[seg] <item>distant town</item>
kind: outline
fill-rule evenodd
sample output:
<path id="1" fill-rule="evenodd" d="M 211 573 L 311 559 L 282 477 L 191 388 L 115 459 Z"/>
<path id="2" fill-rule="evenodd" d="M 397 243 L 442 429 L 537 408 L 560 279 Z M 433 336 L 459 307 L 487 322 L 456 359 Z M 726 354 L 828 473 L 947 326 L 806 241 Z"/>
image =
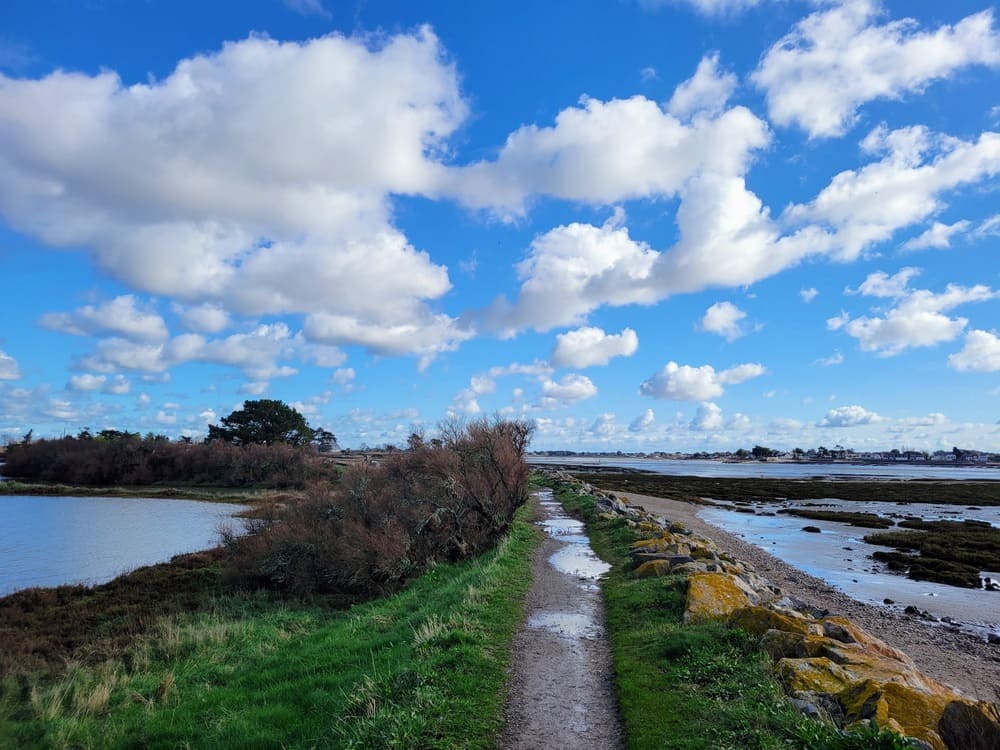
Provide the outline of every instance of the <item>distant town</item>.
<path id="1" fill-rule="evenodd" d="M 837 462 L 850 463 L 894 463 L 901 462 L 927 464 L 963 464 L 981 466 L 995 465 L 1000 467 L 1000 454 L 956 447 L 949 451 L 941 450 L 932 452 L 894 449 L 886 451 L 860 452 L 836 444 L 831 449 L 823 446 L 806 450 L 796 448 L 790 451 L 780 451 L 761 446 L 733 451 L 684 453 L 678 452 L 626 452 L 622 451 L 602 452 L 578 452 L 566 450 L 532 451 L 529 456 L 558 458 L 573 457 L 658 459 L 680 460 L 761 461 L 817 463 Z"/>

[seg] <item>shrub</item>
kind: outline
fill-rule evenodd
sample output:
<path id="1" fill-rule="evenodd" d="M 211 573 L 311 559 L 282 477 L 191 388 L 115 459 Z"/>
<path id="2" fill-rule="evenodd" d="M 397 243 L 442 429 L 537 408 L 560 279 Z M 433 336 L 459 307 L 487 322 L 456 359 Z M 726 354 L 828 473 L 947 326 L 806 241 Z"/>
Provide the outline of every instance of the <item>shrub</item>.
<path id="1" fill-rule="evenodd" d="M 173 443 L 164 438 L 123 433 L 112 439 L 85 437 L 68 437 L 52 440 L 40 440 L 10 446 L 6 455 L 5 475 L 18 478 L 75 485 L 143 485 L 159 483 L 187 483 L 230 486 L 302 487 L 309 479 L 324 476 L 329 470 L 322 461 L 317 460 L 313 448 L 283 444 L 238 446 L 218 441 L 201 444 Z"/>
<path id="2" fill-rule="evenodd" d="M 337 593 L 353 597 L 369 597 L 393 590 L 409 577 L 436 561 L 455 561 L 489 548 L 509 529 L 515 510 L 526 501 L 528 469 L 522 458 L 532 428 L 525 423 L 495 419 L 445 425 L 441 441 L 415 444 L 410 451 L 391 453 L 381 465 L 360 465 L 347 470 L 337 485 L 310 483 L 304 497 L 287 505 L 273 518 L 255 522 L 246 535 L 229 534 L 225 540 L 233 555 L 232 579 L 243 585 L 271 587 L 296 594 Z"/>

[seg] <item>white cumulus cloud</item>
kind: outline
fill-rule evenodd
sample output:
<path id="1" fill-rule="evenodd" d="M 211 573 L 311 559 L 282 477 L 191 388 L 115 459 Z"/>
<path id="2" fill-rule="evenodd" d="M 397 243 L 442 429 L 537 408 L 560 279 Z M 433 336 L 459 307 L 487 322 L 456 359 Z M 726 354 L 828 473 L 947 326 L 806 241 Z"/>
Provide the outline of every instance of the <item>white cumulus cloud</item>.
<path id="1" fill-rule="evenodd" d="M 168 329 L 162 317 L 150 309 L 141 309 L 135 295 L 123 295 L 99 305 L 87 305 L 69 313 L 45 313 L 38 322 L 44 327 L 69 334 L 85 336 L 103 334 L 114 334 L 137 340 L 150 342 L 163 341 L 169 337 Z"/>
<path id="2" fill-rule="evenodd" d="M 871 274 L 858 290 L 863 294 L 896 299 L 895 306 L 881 314 L 852 318 L 846 314 L 826 321 L 830 330 L 843 330 L 858 341 L 862 350 L 875 352 L 880 356 L 895 356 L 909 348 L 931 346 L 958 338 L 969 321 L 961 317 L 950 317 L 944 313 L 963 304 L 986 301 L 996 297 L 997 293 L 983 284 L 970 287 L 948 284 L 944 292 L 938 294 L 926 289 L 908 290 L 907 282 L 915 273 L 916 269 L 904 269 L 891 278 L 883 273 Z"/>
<path id="3" fill-rule="evenodd" d="M 710 364 L 697 367 L 681 365 L 671 361 L 661 370 L 640 385 L 639 394 L 653 398 L 680 401 L 708 401 L 723 394 L 725 385 L 738 384 L 762 375 L 767 371 L 762 365 L 754 363 L 742 364 L 732 368 L 717 372 Z"/>
<path id="4" fill-rule="evenodd" d="M 949 366 L 956 370 L 964 372 L 1000 372 L 1000 338 L 993 332 L 981 330 L 971 330 L 966 334 L 965 343 L 962 350 L 949 356 L 948 361 Z"/>
<path id="5" fill-rule="evenodd" d="M 953 237 L 968 232 L 972 223 L 964 219 L 949 225 L 935 221 L 931 226 L 921 234 L 909 240 L 902 245 L 902 250 L 916 250 L 932 248 L 949 248 Z"/>
<path id="6" fill-rule="evenodd" d="M 427 306 L 451 289 L 447 270 L 411 244 L 391 223 L 390 195 L 436 192 L 443 167 L 437 160 L 447 138 L 467 117 L 456 74 L 431 29 L 424 27 L 411 34 L 375 37 L 330 35 L 302 42 L 279 42 L 259 34 L 183 60 L 162 80 L 128 84 L 110 69 L 95 75 L 58 71 L 36 80 L 0 78 L 0 213 L 13 226 L 55 247 L 87 247 L 103 270 L 134 289 L 196 305 L 209 304 L 246 315 L 302 313 L 319 318 L 305 327 L 331 343 L 356 343 L 380 351 L 430 356 L 455 344 L 451 326 Z M 48 321 L 81 328 L 80 315 Z M 206 324 L 204 313 L 200 330 L 218 329 L 220 319 Z M 321 7 L 319 3 L 298 1 L 300 7 Z"/>
<path id="7" fill-rule="evenodd" d="M 552 355 L 552 364 L 558 367 L 565 367 L 579 369 L 597 365 L 605 365 L 615 357 L 634 355 L 638 347 L 638 338 L 634 330 L 625 327 L 620 334 L 608 334 L 598 327 L 585 327 L 557 335 L 557 342 Z"/>
<path id="8" fill-rule="evenodd" d="M 698 113 L 715 114 L 723 109 L 738 84 L 734 73 L 720 71 L 719 66 L 719 53 L 714 53 L 704 57 L 700 62 L 693 77 L 685 81 L 677 87 L 668 103 L 667 108 L 670 113 L 683 119 Z"/>
<path id="9" fill-rule="evenodd" d="M 628 428 L 630 432 L 637 433 L 641 433 L 646 431 L 655 423 L 655 412 L 651 409 L 647 409 L 644 413 L 638 416 L 630 423 Z"/>
<path id="10" fill-rule="evenodd" d="M 751 80 L 765 92 L 770 118 L 779 125 L 799 125 L 813 138 L 841 135 L 855 122 L 860 105 L 875 99 L 900 99 L 906 94 L 922 92 L 928 84 L 948 78 L 961 68 L 977 64 L 993 66 L 1000 64 L 1000 37 L 995 29 L 992 9 L 967 16 L 954 25 L 943 25 L 932 31 L 921 31 L 914 19 L 893 20 L 878 26 L 876 20 L 883 10 L 878 0 L 845 0 L 807 16 L 765 53 Z"/>
<path id="11" fill-rule="evenodd" d="M 718 302 L 709 307 L 699 323 L 700 330 L 717 334 L 731 341 L 744 335 L 745 331 L 741 323 L 748 315 L 731 302 Z"/>
<path id="12" fill-rule="evenodd" d="M 720 430 L 724 424 L 722 413 L 722 409 L 714 403 L 710 402 L 705 402 L 700 404 L 689 426 L 693 430 L 702 431 Z"/>
<path id="13" fill-rule="evenodd" d="M 829 410 L 824 418 L 816 424 L 820 427 L 849 427 L 870 424 L 884 420 L 881 416 L 858 405 L 850 405 Z"/>
<path id="14" fill-rule="evenodd" d="M 573 373 L 565 375 L 557 381 L 549 379 L 542 381 L 542 397 L 539 404 L 546 408 L 557 408 L 571 405 L 577 402 L 591 398 L 597 395 L 598 390 L 595 384 L 585 376 Z"/>

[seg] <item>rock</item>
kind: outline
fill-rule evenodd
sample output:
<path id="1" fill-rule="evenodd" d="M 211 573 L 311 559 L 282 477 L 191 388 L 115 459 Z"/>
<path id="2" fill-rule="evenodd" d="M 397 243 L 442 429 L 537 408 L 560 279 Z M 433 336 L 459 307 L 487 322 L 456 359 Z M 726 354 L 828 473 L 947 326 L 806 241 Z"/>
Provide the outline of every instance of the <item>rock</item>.
<path id="1" fill-rule="evenodd" d="M 995 707 L 991 708 L 985 703 L 973 704 L 962 701 L 953 701 L 946 706 L 937 725 L 937 732 L 949 748 L 962 748 L 962 750 L 995 750 L 1000 747 L 1000 725 Z"/>
<path id="2" fill-rule="evenodd" d="M 891 605 L 895 604 L 895 601 L 889 598 L 884 598 L 883 603 L 887 605 Z"/>
<path id="3" fill-rule="evenodd" d="M 802 527 L 802 531 L 810 533 L 821 533 L 821 529 L 818 527 L 809 525 Z"/>
<path id="4" fill-rule="evenodd" d="M 781 612 L 769 607 L 759 606 L 752 606 L 739 609 L 731 614 L 729 620 L 730 625 L 741 628 L 754 635 L 761 636 L 771 630 L 775 630 L 806 635 L 811 634 L 816 634 L 818 628 L 805 617 L 793 612 Z"/>
<path id="5" fill-rule="evenodd" d="M 722 573 L 701 573 L 693 575 L 689 578 L 686 606 L 683 618 L 685 623 L 693 623 L 725 620 L 736 610 L 753 604 L 747 590 L 747 586 L 738 577 Z"/>
<path id="6" fill-rule="evenodd" d="M 991 632 L 987 634 L 987 642 L 994 645 L 1000 645 L 1000 635 Z"/>
<path id="7" fill-rule="evenodd" d="M 633 576 L 640 579 L 645 578 L 666 576 L 671 574 L 671 565 L 668 559 L 653 559 L 645 562 L 641 565 L 633 572 Z"/>

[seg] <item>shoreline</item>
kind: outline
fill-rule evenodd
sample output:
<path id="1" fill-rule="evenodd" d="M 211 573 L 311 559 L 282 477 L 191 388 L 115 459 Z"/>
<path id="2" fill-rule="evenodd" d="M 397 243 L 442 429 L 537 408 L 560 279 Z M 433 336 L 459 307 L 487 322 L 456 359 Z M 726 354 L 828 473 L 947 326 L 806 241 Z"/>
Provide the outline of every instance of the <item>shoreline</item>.
<path id="1" fill-rule="evenodd" d="M 269 500 L 280 501 L 299 494 L 302 490 L 290 489 L 246 489 L 227 487 L 185 487 L 148 485 L 126 486 L 88 486 L 23 482 L 13 478 L 0 477 L 0 496 L 34 496 L 103 497 L 134 499 L 165 499 L 253 505 Z"/>
<path id="2" fill-rule="evenodd" d="M 697 514 L 700 506 L 688 502 L 626 492 L 615 491 L 630 503 L 682 524 L 711 539 L 724 551 L 752 565 L 757 573 L 771 581 L 786 593 L 846 617 L 911 657 L 921 670 L 932 677 L 954 687 L 970 698 L 993 701 L 1000 699 L 1000 645 L 990 644 L 970 634 L 960 632 L 885 608 L 860 602 L 837 590 L 822 580 L 802 571 L 748 542 L 700 518 Z"/>

